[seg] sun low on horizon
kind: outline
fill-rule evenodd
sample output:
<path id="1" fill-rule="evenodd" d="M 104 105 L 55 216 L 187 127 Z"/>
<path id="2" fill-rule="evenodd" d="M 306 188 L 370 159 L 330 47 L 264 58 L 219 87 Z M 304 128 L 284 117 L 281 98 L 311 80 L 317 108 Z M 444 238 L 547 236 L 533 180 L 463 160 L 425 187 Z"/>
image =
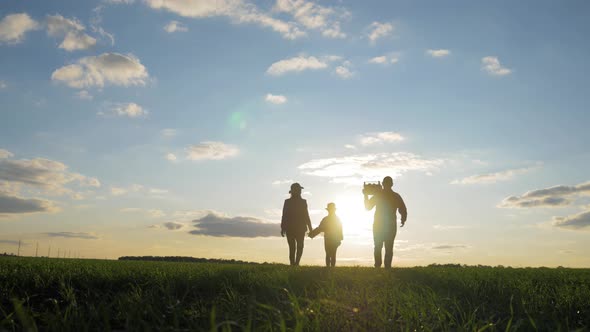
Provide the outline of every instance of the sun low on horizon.
<path id="1" fill-rule="evenodd" d="M 0 7 L 0 252 L 29 256 L 114 259 L 123 256 L 181 256 L 289 263 L 287 239 L 280 235 L 283 206 L 293 183 L 301 184 L 313 228 L 327 215 L 328 203 L 334 203 L 345 238 L 338 250 L 338 265 L 373 266 L 374 211 L 365 209 L 363 183 L 393 178 L 393 190 L 403 198 L 409 214 L 403 228 L 398 213 L 393 266 L 444 264 L 590 267 L 590 191 L 590 118 L 588 41 L 590 3 L 579 0 L 566 3 L 540 1 L 478 3 L 425 1 L 271 0 L 151 0 L 29 1 L 5 0 Z M 301 265 L 324 265 L 324 243 L 321 237 L 307 238 Z"/>

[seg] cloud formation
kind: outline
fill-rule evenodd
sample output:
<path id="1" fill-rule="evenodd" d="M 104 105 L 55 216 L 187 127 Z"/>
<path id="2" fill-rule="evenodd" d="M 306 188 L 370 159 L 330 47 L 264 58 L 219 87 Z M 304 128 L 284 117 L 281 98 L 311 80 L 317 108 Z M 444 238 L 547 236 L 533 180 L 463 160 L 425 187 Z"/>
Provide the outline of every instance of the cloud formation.
<path id="1" fill-rule="evenodd" d="M 149 112 L 139 105 L 135 103 L 117 103 L 112 106 L 109 111 L 105 113 L 102 111 L 97 114 L 99 115 L 106 116 L 113 115 L 111 116 L 134 118 L 138 118 L 146 116 Z"/>
<path id="2" fill-rule="evenodd" d="M 449 56 L 451 53 L 451 51 L 447 49 L 430 49 L 426 51 L 426 54 L 434 58 L 438 58 L 445 57 Z"/>
<path id="3" fill-rule="evenodd" d="M 512 70 L 502 66 L 497 56 L 486 56 L 481 59 L 481 69 L 489 74 L 493 76 L 504 76 L 510 74 Z"/>
<path id="4" fill-rule="evenodd" d="M 266 237 L 273 237 L 280 236 L 280 225 L 276 223 L 267 223 L 260 219 L 252 217 L 244 217 L 240 216 L 232 217 L 225 216 L 221 214 L 213 212 L 193 221 L 195 229 L 188 233 L 195 235 L 201 235 L 217 237 L 241 237 L 245 238 Z"/>
<path id="5" fill-rule="evenodd" d="M 553 226 L 561 228 L 569 229 L 574 230 L 590 230 L 590 210 L 570 216 L 564 217 L 553 217 Z"/>
<path id="6" fill-rule="evenodd" d="M 323 36 L 330 38 L 345 38 L 346 34 L 341 31 L 339 19 L 348 17 L 350 14 L 345 10 L 326 7 L 310 1 L 300 0 L 277 0 L 274 9 L 275 11 L 290 14 L 299 24 L 308 29 L 318 30 L 321 31 Z"/>
<path id="7" fill-rule="evenodd" d="M 441 245 L 435 245 L 430 249 L 439 250 L 446 250 L 461 249 L 465 249 L 469 247 L 467 245 L 459 244 L 443 244 Z"/>
<path id="8" fill-rule="evenodd" d="M 238 156 L 239 150 L 236 146 L 216 141 L 205 141 L 198 144 L 193 145 L 189 146 L 186 150 L 187 155 L 186 158 L 190 160 L 220 160 Z"/>
<path id="9" fill-rule="evenodd" d="M 368 38 L 373 45 L 378 39 L 388 36 L 393 32 L 394 28 L 394 27 L 391 23 L 387 23 L 373 22 L 368 27 L 369 31 L 367 35 Z"/>
<path id="10" fill-rule="evenodd" d="M 543 207 L 560 207 L 572 204 L 576 196 L 583 195 L 590 195 L 590 181 L 572 186 L 561 185 L 548 188 L 540 189 L 527 192 L 519 196 L 511 196 L 504 199 L 498 206 L 501 208 L 520 208 Z"/>
<path id="11" fill-rule="evenodd" d="M 80 239 L 93 240 L 98 239 L 100 238 L 96 235 L 92 233 L 80 232 L 48 232 L 43 234 L 46 236 L 51 237 L 73 238 Z"/>
<path id="12" fill-rule="evenodd" d="M 78 199 L 81 194 L 66 186 L 75 185 L 78 187 L 100 187 L 100 183 L 98 179 L 92 177 L 88 177 L 81 174 L 68 171 L 68 166 L 60 162 L 42 158 L 26 159 L 18 160 L 10 159 L 14 154 L 2 149 L 0 161 L 0 183 L 5 182 L 14 185 L 19 190 L 42 190 L 45 194 L 54 195 L 68 195 Z"/>
<path id="13" fill-rule="evenodd" d="M 267 74 L 274 76 L 279 76 L 291 72 L 299 72 L 307 70 L 319 70 L 327 68 L 329 64 L 327 60 L 314 57 L 315 56 L 307 56 L 301 55 L 294 57 L 278 61 L 272 64 L 267 70 Z"/>
<path id="14" fill-rule="evenodd" d="M 188 28 L 182 23 L 178 21 L 173 20 L 171 21 L 163 27 L 164 31 L 169 32 L 167 33 L 182 32 L 187 32 L 188 30 Z"/>
<path id="15" fill-rule="evenodd" d="M 334 73 L 339 77 L 343 79 L 348 79 L 354 76 L 354 73 L 350 70 L 349 65 L 345 64 L 344 65 L 338 66 L 335 68 Z"/>
<path id="16" fill-rule="evenodd" d="M 316 176 L 331 178 L 332 181 L 337 183 L 358 184 L 368 180 L 382 179 L 386 175 L 397 177 L 409 171 L 417 171 L 428 172 L 437 168 L 443 164 L 443 160 L 439 159 L 425 159 L 412 153 L 406 152 L 396 152 L 392 153 L 381 153 L 329 158 L 314 159 L 297 167 L 305 174 Z"/>
<path id="17" fill-rule="evenodd" d="M 5 16 L 0 22 L 0 43 L 5 43 L 14 44 L 19 43 L 23 41 L 26 33 L 33 30 L 39 29 L 40 27 L 39 23 L 32 19 L 28 14 L 24 13 L 19 13 L 17 14 L 10 14 Z"/>
<path id="18" fill-rule="evenodd" d="M 86 34 L 84 25 L 74 18 L 75 19 L 67 19 L 60 15 L 47 15 L 47 34 L 54 37 L 64 38 L 62 42 L 59 46 L 59 48 L 69 51 L 84 50 L 96 45 L 96 39 Z"/>
<path id="19" fill-rule="evenodd" d="M 376 132 L 372 133 L 363 134 L 360 138 L 360 144 L 365 146 L 386 143 L 390 143 L 404 141 L 405 137 L 398 133 L 394 132 Z"/>
<path id="20" fill-rule="evenodd" d="M 162 224 L 163 226 L 169 230 L 177 230 L 183 228 L 185 225 L 181 223 L 177 222 L 172 222 L 172 221 L 170 222 L 166 222 Z"/>
<path id="21" fill-rule="evenodd" d="M 46 212 L 44 213 L 55 212 L 59 210 L 55 203 L 50 201 L 33 198 L 23 198 L 0 191 L 0 217 L 3 215 L 25 214 Z"/>
<path id="22" fill-rule="evenodd" d="M 90 56 L 79 59 L 76 63 L 64 66 L 56 70 L 52 73 L 51 80 L 58 82 L 63 83 L 72 88 L 83 89 L 83 88 L 96 87 L 102 88 L 106 85 L 125 86 L 130 86 L 145 85 L 149 77 L 147 70 L 140 60 L 131 54 L 127 55 L 116 53 L 104 53 L 98 56 Z"/>
<path id="23" fill-rule="evenodd" d="M 469 176 L 462 179 L 453 180 L 450 184 L 461 184 L 465 185 L 476 184 L 491 184 L 503 181 L 507 181 L 515 177 L 515 176 L 527 173 L 535 169 L 534 167 L 529 167 L 527 168 L 512 169 L 498 172 L 483 174 Z"/>
<path id="24" fill-rule="evenodd" d="M 215 17 L 229 17 L 234 23 L 241 24 L 251 23 L 270 28 L 279 33 L 286 39 L 295 39 L 304 36 L 305 32 L 300 29 L 296 24 L 277 19 L 261 11 L 253 4 L 245 2 L 241 0 L 218 0 L 214 1 L 206 0 L 145 0 L 146 4 L 153 9 L 164 10 L 177 14 L 184 17 L 198 18 Z"/>
<path id="25" fill-rule="evenodd" d="M 393 55 L 384 55 L 380 56 L 374 57 L 368 60 L 368 63 L 373 64 L 382 64 L 380 65 L 394 64 L 399 62 L 399 58 L 397 56 Z"/>
<path id="26" fill-rule="evenodd" d="M 287 102 L 287 97 L 286 97 L 283 95 L 275 95 L 268 93 L 265 97 L 265 101 L 270 102 L 268 103 L 279 105 L 279 104 L 283 104 Z"/>

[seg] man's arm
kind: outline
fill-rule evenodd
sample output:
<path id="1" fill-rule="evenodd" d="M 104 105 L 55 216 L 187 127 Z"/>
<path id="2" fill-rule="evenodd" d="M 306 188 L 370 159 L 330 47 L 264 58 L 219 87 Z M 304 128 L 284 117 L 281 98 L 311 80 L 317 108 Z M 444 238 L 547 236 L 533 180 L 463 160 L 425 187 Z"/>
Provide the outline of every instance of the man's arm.
<path id="1" fill-rule="evenodd" d="M 282 216 L 281 221 L 281 235 L 285 236 L 284 235 L 284 231 L 285 232 L 288 220 L 288 202 L 289 201 L 285 200 L 283 208 Z"/>
<path id="2" fill-rule="evenodd" d="M 401 221 L 402 225 L 404 225 L 407 219 L 407 208 L 401 196 L 401 195 L 398 194 L 399 200 L 399 208 L 398 208 L 401 215 Z"/>
<path id="3" fill-rule="evenodd" d="M 376 196 L 374 195 L 369 199 L 368 195 L 366 194 L 364 194 L 364 203 L 365 207 L 367 210 L 371 210 L 376 204 Z"/>

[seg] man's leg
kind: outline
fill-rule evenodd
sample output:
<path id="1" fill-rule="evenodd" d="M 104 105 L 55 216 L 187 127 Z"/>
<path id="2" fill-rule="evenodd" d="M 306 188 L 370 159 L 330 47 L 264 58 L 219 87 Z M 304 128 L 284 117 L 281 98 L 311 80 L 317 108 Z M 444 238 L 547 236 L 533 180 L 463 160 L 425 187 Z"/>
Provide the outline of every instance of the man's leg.
<path id="1" fill-rule="evenodd" d="M 387 268 L 391 268 L 392 264 L 393 253 L 394 241 L 396 234 L 395 230 L 391 232 L 390 231 L 388 235 L 387 233 L 387 237 L 385 240 L 385 267 Z"/>
<path id="2" fill-rule="evenodd" d="M 375 236 L 374 234 L 374 253 L 375 267 L 380 267 L 382 263 L 382 253 L 383 241 L 380 236 Z"/>
<path id="3" fill-rule="evenodd" d="M 339 247 L 335 246 L 334 246 L 331 252 L 331 266 L 334 267 L 335 267 L 336 261 L 336 256 L 337 248 Z"/>
<path id="4" fill-rule="evenodd" d="M 328 268 L 331 264 L 331 258 L 330 245 L 325 240 L 324 244 L 325 250 L 325 263 Z"/>
<path id="5" fill-rule="evenodd" d="M 295 265 L 295 259 L 296 243 L 295 236 L 292 234 L 287 233 L 287 238 L 289 249 L 289 255 L 290 265 Z"/>
<path id="6" fill-rule="evenodd" d="M 299 266 L 302 255 L 304 246 L 304 243 L 305 233 L 301 234 L 302 235 L 297 234 L 295 238 L 297 247 L 296 252 L 296 258 L 295 265 Z"/>

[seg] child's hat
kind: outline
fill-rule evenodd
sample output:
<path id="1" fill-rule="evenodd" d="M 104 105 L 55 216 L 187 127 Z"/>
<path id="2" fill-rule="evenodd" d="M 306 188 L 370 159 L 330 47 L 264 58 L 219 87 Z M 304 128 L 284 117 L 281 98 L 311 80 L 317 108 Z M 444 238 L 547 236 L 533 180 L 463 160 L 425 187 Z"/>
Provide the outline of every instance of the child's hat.
<path id="1" fill-rule="evenodd" d="M 336 210 L 336 206 L 335 203 L 328 203 L 326 209 L 326 210 L 330 211 L 331 210 Z"/>

